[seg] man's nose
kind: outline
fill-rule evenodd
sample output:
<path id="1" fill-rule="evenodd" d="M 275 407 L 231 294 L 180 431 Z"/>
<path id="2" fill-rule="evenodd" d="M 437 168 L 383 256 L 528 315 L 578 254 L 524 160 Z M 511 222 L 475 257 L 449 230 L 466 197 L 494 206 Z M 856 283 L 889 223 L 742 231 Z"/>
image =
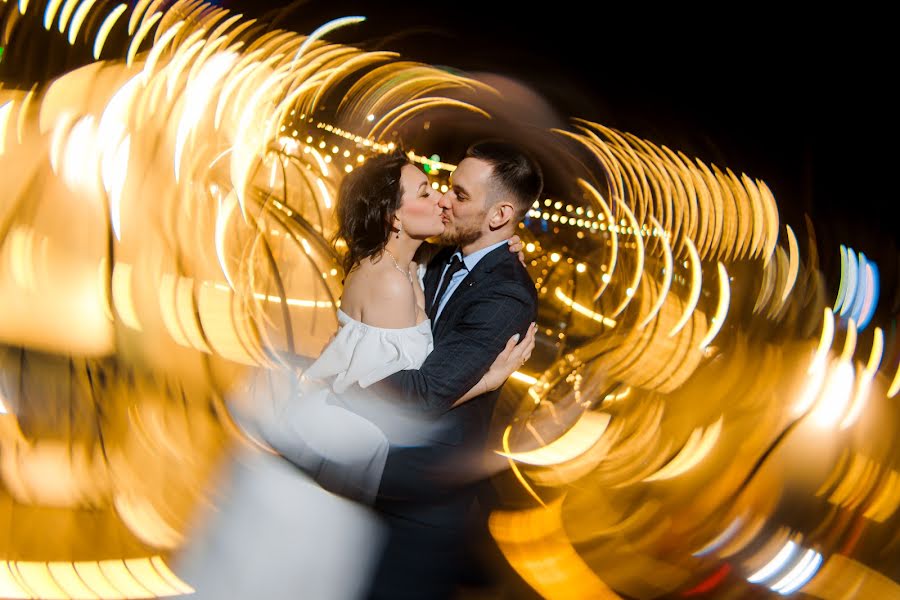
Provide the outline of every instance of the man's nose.
<path id="1" fill-rule="evenodd" d="M 451 201 L 450 196 L 453 192 L 449 191 L 443 194 L 442 194 L 437 204 L 443 209 L 451 209 Z"/>

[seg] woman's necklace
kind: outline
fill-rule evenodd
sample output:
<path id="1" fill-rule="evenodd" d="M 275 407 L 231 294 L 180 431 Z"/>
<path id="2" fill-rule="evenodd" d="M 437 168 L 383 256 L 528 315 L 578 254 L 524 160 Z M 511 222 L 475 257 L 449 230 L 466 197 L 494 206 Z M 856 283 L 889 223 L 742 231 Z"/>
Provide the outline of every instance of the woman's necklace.
<path id="1" fill-rule="evenodd" d="M 411 272 L 407 268 L 407 270 L 402 269 L 399 265 L 396 259 L 392 253 L 386 248 L 384 250 L 391 258 L 393 262 L 396 269 L 405 275 L 409 280 L 412 285 L 413 281 Z"/>

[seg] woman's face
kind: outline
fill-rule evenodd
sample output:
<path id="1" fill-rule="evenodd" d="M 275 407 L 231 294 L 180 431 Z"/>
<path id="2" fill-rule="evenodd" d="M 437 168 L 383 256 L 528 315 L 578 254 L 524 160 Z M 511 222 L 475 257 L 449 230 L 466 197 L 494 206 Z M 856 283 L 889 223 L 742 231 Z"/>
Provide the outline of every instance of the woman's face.
<path id="1" fill-rule="evenodd" d="M 432 188 L 425 174 L 412 164 L 402 166 L 401 175 L 401 205 L 395 215 L 409 237 L 422 240 L 442 234 L 444 230 L 444 225 L 441 218 L 442 209 L 438 204 L 442 194 Z"/>

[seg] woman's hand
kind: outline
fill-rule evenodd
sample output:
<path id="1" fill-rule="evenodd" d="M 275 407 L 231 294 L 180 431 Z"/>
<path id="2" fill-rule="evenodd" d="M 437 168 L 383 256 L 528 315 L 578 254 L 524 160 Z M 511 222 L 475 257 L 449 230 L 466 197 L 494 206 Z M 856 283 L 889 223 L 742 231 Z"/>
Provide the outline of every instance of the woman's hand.
<path id="1" fill-rule="evenodd" d="M 508 379 L 511 374 L 520 368 L 528 361 L 535 346 L 536 323 L 532 323 L 527 332 L 524 339 L 518 342 L 518 333 L 510 339 L 505 348 L 496 359 L 482 380 L 486 387 L 486 391 L 496 390 Z"/>
<path id="2" fill-rule="evenodd" d="M 514 235 L 508 240 L 509 248 L 510 252 L 518 254 L 518 257 L 523 266 L 526 266 L 525 259 L 523 251 L 524 247 L 524 244 L 521 239 L 518 235 Z"/>
<path id="3" fill-rule="evenodd" d="M 464 396 L 455 402 L 451 408 L 455 408 L 474 398 L 490 391 L 498 389 L 512 373 L 521 368 L 530 357 L 535 345 L 536 324 L 532 323 L 527 332 L 525 338 L 519 341 L 519 334 L 512 336 L 503 350 L 498 356 L 488 371 L 477 384 L 470 389 Z"/>

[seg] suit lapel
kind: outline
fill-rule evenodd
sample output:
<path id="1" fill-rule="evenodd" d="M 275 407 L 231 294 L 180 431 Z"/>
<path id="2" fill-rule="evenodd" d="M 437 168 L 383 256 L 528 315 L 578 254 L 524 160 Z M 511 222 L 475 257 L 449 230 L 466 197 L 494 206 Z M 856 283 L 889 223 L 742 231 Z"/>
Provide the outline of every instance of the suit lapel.
<path id="1" fill-rule="evenodd" d="M 488 278 L 491 271 L 503 260 L 507 258 L 507 254 L 511 255 L 507 245 L 502 245 L 484 256 L 460 283 L 445 305 L 437 322 L 437 326 L 434 330 L 434 335 L 437 339 L 455 320 L 454 308 L 466 297 L 481 287 L 480 284 Z"/>
<path id="2" fill-rule="evenodd" d="M 447 301 L 437 321 L 437 326 L 434 330 L 435 338 L 439 338 L 448 325 L 453 321 L 453 310 L 455 306 L 459 304 L 462 299 L 478 286 L 480 279 L 477 275 L 473 276 L 474 273 L 469 273 L 460 283 Z M 478 269 L 476 265 L 476 272 Z"/>
<path id="3" fill-rule="evenodd" d="M 445 248 L 439 252 L 429 263 L 424 280 L 425 285 L 424 290 L 426 301 L 426 314 L 430 313 L 441 275 L 449 260 L 456 248 Z"/>

